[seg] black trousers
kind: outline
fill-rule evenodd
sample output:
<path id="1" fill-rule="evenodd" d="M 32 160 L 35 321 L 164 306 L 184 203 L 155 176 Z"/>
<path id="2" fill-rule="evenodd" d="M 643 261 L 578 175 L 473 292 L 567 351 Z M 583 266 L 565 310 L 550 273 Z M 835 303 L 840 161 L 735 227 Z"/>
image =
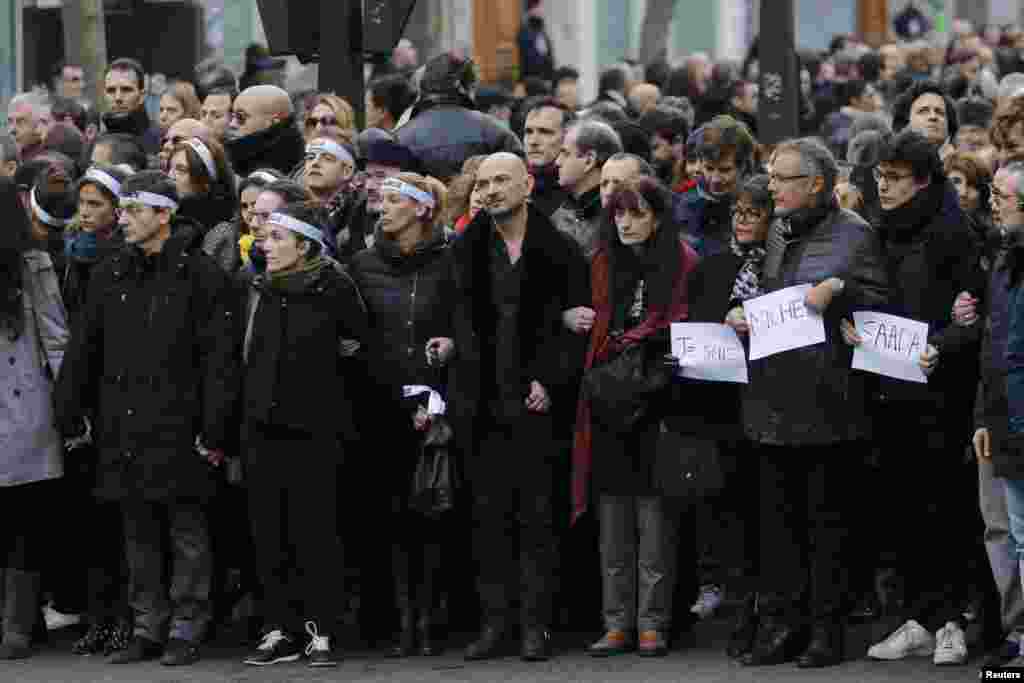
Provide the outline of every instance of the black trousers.
<path id="1" fill-rule="evenodd" d="M 788 447 L 778 446 L 758 447 L 760 468 L 760 545 L 759 554 L 760 568 L 758 609 L 762 614 L 778 616 L 797 622 L 832 622 L 841 619 L 847 605 L 848 574 L 846 556 L 849 474 L 860 454 L 856 442 L 823 446 Z"/>
<path id="2" fill-rule="evenodd" d="M 480 441 L 478 449 L 467 460 L 466 469 L 473 495 L 473 542 L 478 570 L 478 586 L 485 622 L 505 624 L 515 597 L 519 598 L 521 613 L 520 622 L 525 627 L 547 627 L 551 620 L 551 593 L 557 553 L 553 504 L 553 459 L 560 451 L 552 430 L 551 416 L 528 414 L 514 420 L 498 423 L 489 420 L 479 427 Z"/>
<path id="3" fill-rule="evenodd" d="M 4 520 L 0 537 L 0 569 L 9 568 L 29 572 L 40 572 L 50 560 L 47 549 L 51 540 L 52 528 L 49 515 L 40 510 L 60 491 L 60 478 L 0 488 L 0 519 Z"/>
<path id="4" fill-rule="evenodd" d="M 343 450 L 337 440 L 283 428 L 257 424 L 247 426 L 245 446 L 250 523 L 263 587 L 265 622 L 268 627 L 301 634 L 305 621 L 315 621 L 321 633 L 331 631 L 342 611 L 344 588 L 343 555 L 335 506 L 338 493 L 337 471 Z"/>
<path id="5" fill-rule="evenodd" d="M 698 553 L 698 582 L 702 585 L 728 585 L 732 576 L 738 575 L 742 580 L 743 589 L 747 589 L 758 574 L 758 535 L 759 465 L 758 454 L 754 444 L 746 440 L 737 442 L 718 441 L 719 460 L 723 476 L 723 488 L 697 502 L 695 506 Z"/>

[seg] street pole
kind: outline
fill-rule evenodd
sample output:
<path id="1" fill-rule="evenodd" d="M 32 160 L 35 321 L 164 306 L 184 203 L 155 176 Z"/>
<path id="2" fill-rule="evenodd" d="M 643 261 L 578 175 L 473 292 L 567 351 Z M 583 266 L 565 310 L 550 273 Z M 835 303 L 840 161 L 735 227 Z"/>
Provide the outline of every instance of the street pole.
<path id="1" fill-rule="evenodd" d="M 761 0 L 760 27 L 758 50 L 760 79 L 758 128 L 760 143 L 775 144 L 785 139 L 795 137 L 799 134 L 799 112 L 800 80 L 795 49 L 795 23 L 794 0 Z"/>
<path id="2" fill-rule="evenodd" d="M 333 92 L 348 101 L 355 113 L 357 128 L 361 129 L 365 123 L 365 108 L 363 50 L 363 29 L 362 0 L 320 0 L 320 11 L 318 87 L 320 92 Z"/>

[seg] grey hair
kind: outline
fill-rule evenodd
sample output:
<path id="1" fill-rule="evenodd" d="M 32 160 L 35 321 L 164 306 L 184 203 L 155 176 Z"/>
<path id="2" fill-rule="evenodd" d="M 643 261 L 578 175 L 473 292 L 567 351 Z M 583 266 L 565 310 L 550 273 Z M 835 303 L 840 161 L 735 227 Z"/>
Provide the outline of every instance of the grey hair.
<path id="1" fill-rule="evenodd" d="M 12 109 L 23 105 L 27 105 L 32 108 L 33 119 L 37 120 L 41 110 L 49 105 L 48 99 L 34 92 L 26 92 L 15 95 L 10 101 L 8 107 Z"/>
<path id="2" fill-rule="evenodd" d="M 823 143 L 818 138 L 805 137 L 782 142 L 776 149 L 775 154 L 794 153 L 800 155 L 802 172 L 808 175 L 824 178 L 824 185 L 819 196 L 819 203 L 828 198 L 832 197 L 839 173 L 838 165 L 833 155 Z"/>
<path id="3" fill-rule="evenodd" d="M 7 134 L 0 134 L 0 163 L 6 163 L 12 161 L 18 161 L 18 152 L 16 143 L 13 137 Z"/>
<path id="4" fill-rule="evenodd" d="M 1004 172 L 1014 179 L 1015 193 L 1016 199 L 1019 205 L 1024 203 L 1024 162 L 1018 161 L 1014 161 L 1001 168 L 999 172 Z"/>
<path id="5" fill-rule="evenodd" d="M 651 165 L 641 157 L 635 154 L 624 152 L 619 152 L 609 157 L 605 163 L 616 161 L 614 162 L 629 160 L 634 162 L 637 166 L 639 175 L 645 176 L 656 177 L 656 173 Z"/>
<path id="6" fill-rule="evenodd" d="M 576 122 L 570 126 L 566 133 L 575 132 L 575 141 L 578 151 L 582 154 L 595 153 L 598 169 L 612 156 L 623 151 L 623 147 L 620 136 L 608 123 L 595 119 L 585 119 Z"/>

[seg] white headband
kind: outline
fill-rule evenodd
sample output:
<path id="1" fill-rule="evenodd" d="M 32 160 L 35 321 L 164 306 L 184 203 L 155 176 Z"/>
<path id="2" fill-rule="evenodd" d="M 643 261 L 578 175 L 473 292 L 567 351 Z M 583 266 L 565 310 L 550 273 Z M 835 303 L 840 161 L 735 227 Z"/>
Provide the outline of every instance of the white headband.
<path id="1" fill-rule="evenodd" d="M 68 225 L 71 221 L 58 218 L 45 211 L 38 203 L 36 195 L 36 188 L 33 188 L 31 195 L 31 205 L 36 215 L 40 221 L 49 226 L 62 228 Z"/>
<path id="2" fill-rule="evenodd" d="M 274 212 L 267 219 L 267 223 L 278 225 L 298 234 L 302 235 L 324 246 L 323 232 L 319 229 L 305 222 L 284 214 Z"/>
<path id="3" fill-rule="evenodd" d="M 322 138 L 317 138 L 306 147 L 306 154 L 325 153 L 331 154 L 340 160 L 343 160 L 354 166 L 355 161 L 351 153 L 342 146 L 333 140 Z"/>
<path id="4" fill-rule="evenodd" d="M 262 171 L 258 170 L 251 173 L 246 177 L 249 179 L 256 179 L 261 180 L 269 184 L 277 181 L 278 179 L 272 174 L 266 171 Z"/>
<path id="5" fill-rule="evenodd" d="M 396 178 L 388 178 L 382 183 L 380 192 L 390 191 L 399 193 L 417 201 L 422 204 L 431 208 L 435 207 L 435 201 L 432 195 L 417 188 Z"/>
<path id="6" fill-rule="evenodd" d="M 131 201 L 138 202 L 153 208 L 167 208 L 177 212 L 178 207 L 178 203 L 168 197 L 154 193 L 141 191 L 128 194 L 121 196 L 122 201 Z"/>
<path id="7" fill-rule="evenodd" d="M 104 171 L 96 168 L 89 168 L 83 177 L 83 182 L 91 180 L 100 184 L 110 191 L 115 197 L 119 198 L 121 193 L 121 184 L 117 179 Z"/>
<path id="8" fill-rule="evenodd" d="M 216 182 L 218 175 L 212 154 L 203 141 L 198 138 L 192 138 L 182 142 L 195 152 L 199 156 L 207 170 L 211 180 Z"/>

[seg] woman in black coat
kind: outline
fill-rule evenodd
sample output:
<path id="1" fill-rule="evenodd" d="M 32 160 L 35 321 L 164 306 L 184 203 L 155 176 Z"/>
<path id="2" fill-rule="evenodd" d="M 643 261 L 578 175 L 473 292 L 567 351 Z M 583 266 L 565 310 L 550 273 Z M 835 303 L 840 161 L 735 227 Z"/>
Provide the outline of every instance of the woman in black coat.
<path id="1" fill-rule="evenodd" d="M 180 197 L 178 216 L 191 219 L 201 225 L 203 237 L 217 225 L 232 218 L 236 209 L 237 198 L 234 178 L 223 147 L 216 141 L 191 138 L 180 143 L 172 149 L 169 161 L 169 174 L 174 181 Z"/>
<path id="2" fill-rule="evenodd" d="M 324 238 L 322 227 L 314 223 L 322 213 L 311 203 L 287 206 L 270 215 L 263 230 L 268 272 L 256 277 L 250 289 L 244 349 L 245 365 L 242 437 L 247 468 L 250 522 L 258 556 L 265 597 L 266 631 L 257 649 L 244 661 L 259 666 L 300 658 L 300 630 L 305 627 L 311 666 L 334 666 L 329 637 L 321 632 L 341 614 L 342 551 L 334 505 L 338 493 L 337 466 L 353 429 L 352 402 L 356 400 L 340 352 L 342 339 L 364 341 L 367 333 L 366 314 L 359 293 L 350 278 L 323 256 Z"/>
<path id="3" fill-rule="evenodd" d="M 680 378 L 673 383 L 672 413 L 663 420 L 668 430 L 706 444 L 710 453 L 712 443 L 716 445 L 719 464 L 726 477 L 726 486 L 721 495 L 706 500 L 697 507 L 697 537 L 711 553 L 700 558 L 698 569 L 700 593 L 691 611 L 701 618 L 709 617 L 722 602 L 724 584 L 724 529 L 720 522 L 723 511 L 736 510 L 741 523 L 741 565 L 745 579 L 756 579 L 756 559 L 757 460 L 750 441 L 745 436 L 740 416 L 742 385 Z M 709 256 L 700 262 L 691 277 L 689 322 L 730 324 L 746 342 L 747 329 L 734 310 L 747 300 L 764 294 L 760 282 L 765 253 L 765 242 L 771 222 L 774 207 L 766 175 L 756 175 L 744 181 L 738 190 L 733 216 L 733 236 L 728 251 Z M 750 651 L 756 630 L 754 594 L 745 598 L 727 649 L 729 657 L 739 657 Z M 680 559 L 689 558 L 690 552 L 683 550 Z"/>
<path id="4" fill-rule="evenodd" d="M 447 195 L 444 185 L 433 178 L 405 172 L 386 182 L 382 189 L 382 213 L 374 246 L 355 255 L 351 272 L 367 301 L 372 329 L 368 353 L 369 372 L 379 390 L 373 409 L 378 412 L 375 421 L 384 428 L 378 432 L 386 441 L 377 448 L 389 455 L 378 485 L 389 494 L 392 501 L 390 531 L 383 534 L 391 539 L 396 601 L 400 612 L 401 636 L 391 652 L 396 656 L 440 654 L 431 631 L 438 602 L 439 573 L 442 557 L 442 531 L 437 521 L 409 507 L 410 481 L 425 439 L 445 426 L 428 409 L 428 392 L 413 390 L 407 399 L 403 387 L 427 387 L 444 397 L 446 374 L 442 368 L 454 351 L 453 334 L 454 278 L 453 263 L 441 220 Z"/>
<path id="5" fill-rule="evenodd" d="M 254 206 L 259 195 L 268 185 L 283 179 L 282 175 L 272 169 L 260 169 L 243 178 L 239 184 L 237 214 L 229 220 L 218 223 L 206 233 L 203 242 L 203 251 L 213 258 L 228 274 L 235 274 L 249 259 L 251 246 L 255 240 L 252 221 Z"/>

